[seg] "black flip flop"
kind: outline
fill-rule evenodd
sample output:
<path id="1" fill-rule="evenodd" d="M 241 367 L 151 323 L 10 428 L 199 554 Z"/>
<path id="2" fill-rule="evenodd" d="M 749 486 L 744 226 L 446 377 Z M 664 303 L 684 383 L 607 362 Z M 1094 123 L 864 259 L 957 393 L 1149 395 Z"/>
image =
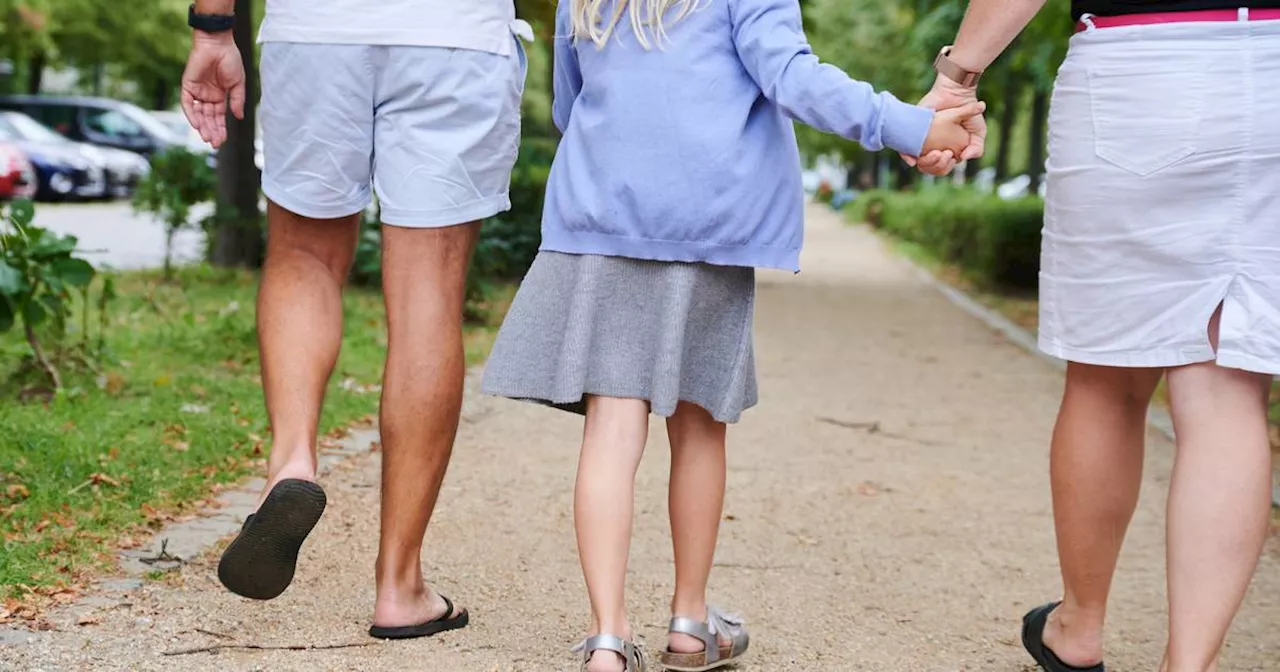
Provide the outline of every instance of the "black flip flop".
<path id="1" fill-rule="evenodd" d="M 1102 663 L 1089 667 L 1076 667 L 1068 665 L 1059 659 L 1055 653 L 1044 644 L 1043 635 L 1049 615 L 1062 603 L 1058 601 L 1043 605 L 1028 612 L 1023 618 L 1022 641 L 1027 651 L 1041 668 L 1047 672 L 1105 672 L 1105 667 Z"/>
<path id="2" fill-rule="evenodd" d="M 326 495 L 317 483 L 295 479 L 284 479 L 274 486 L 257 512 L 247 517 L 240 533 L 222 555 L 218 569 L 218 577 L 222 584 L 235 594 L 252 599 L 269 600 L 282 594 L 292 581 L 300 548 L 320 518 L 326 506 Z"/>
<path id="3" fill-rule="evenodd" d="M 381 639 L 408 639 L 426 637 L 452 630 L 460 629 L 467 626 L 469 622 L 469 612 L 465 609 L 461 610 L 456 617 L 449 618 L 454 611 L 454 605 L 449 598 L 441 595 L 446 607 L 444 614 L 439 618 L 421 624 L 405 626 L 384 626 L 372 625 L 368 632 L 370 636 Z"/>

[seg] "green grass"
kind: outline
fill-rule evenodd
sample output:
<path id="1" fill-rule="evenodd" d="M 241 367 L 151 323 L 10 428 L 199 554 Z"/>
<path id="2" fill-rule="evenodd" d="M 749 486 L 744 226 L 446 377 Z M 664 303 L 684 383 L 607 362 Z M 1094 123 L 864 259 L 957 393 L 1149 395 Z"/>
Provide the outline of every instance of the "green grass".
<path id="1" fill-rule="evenodd" d="M 164 284 L 154 272 L 115 275 L 119 297 L 109 306 L 104 355 L 96 371 L 85 366 L 63 370 L 64 391 L 52 396 L 23 394 L 34 374 L 23 366 L 27 344 L 14 332 L 0 338 L 0 598 L 74 584 L 89 573 L 112 565 L 117 548 L 205 499 L 220 486 L 260 472 L 270 436 L 259 383 L 254 312 L 256 277 L 251 273 L 195 268 L 182 270 L 174 282 Z M 321 421 L 322 434 L 361 421 L 377 411 L 378 394 L 360 388 L 380 382 L 385 343 L 381 296 L 373 292 L 352 289 L 346 294 L 346 336 Z M 482 360 L 491 341 L 492 327 L 470 328 L 467 339 L 469 361 Z M 500 313 L 511 293 L 504 288 L 493 312 Z"/>

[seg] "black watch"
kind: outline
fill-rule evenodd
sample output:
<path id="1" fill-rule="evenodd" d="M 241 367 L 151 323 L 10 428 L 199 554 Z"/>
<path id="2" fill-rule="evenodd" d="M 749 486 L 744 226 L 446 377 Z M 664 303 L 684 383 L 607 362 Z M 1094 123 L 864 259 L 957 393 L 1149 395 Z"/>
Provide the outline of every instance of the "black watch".
<path id="1" fill-rule="evenodd" d="M 233 29 L 235 21 L 234 15 L 220 15 L 198 14 L 193 3 L 189 9 L 188 24 L 193 29 L 208 33 L 220 33 L 229 31 Z"/>

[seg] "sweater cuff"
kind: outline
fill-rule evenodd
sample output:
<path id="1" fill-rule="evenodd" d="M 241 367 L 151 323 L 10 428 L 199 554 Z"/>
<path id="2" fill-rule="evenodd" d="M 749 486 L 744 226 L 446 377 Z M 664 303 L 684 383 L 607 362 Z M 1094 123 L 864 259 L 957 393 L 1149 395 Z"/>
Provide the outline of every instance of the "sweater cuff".
<path id="1" fill-rule="evenodd" d="M 883 145 L 902 154 L 913 157 L 920 156 L 931 127 L 935 114 L 933 110 L 901 102 L 895 98 L 889 98 L 886 102 L 882 115 L 883 121 L 881 136 Z"/>

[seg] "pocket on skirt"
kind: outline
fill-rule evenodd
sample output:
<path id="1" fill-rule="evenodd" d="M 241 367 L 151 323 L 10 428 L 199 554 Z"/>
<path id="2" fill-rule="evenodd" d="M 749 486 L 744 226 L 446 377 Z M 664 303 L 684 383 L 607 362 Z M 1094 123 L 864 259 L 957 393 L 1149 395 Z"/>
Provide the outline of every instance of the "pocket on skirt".
<path id="1" fill-rule="evenodd" d="M 1101 159 L 1139 176 L 1147 176 L 1169 167 L 1195 154 L 1197 150 L 1205 96 L 1205 74 L 1193 68 L 1138 66 L 1112 66 L 1088 68 L 1089 88 L 1096 154 Z"/>

